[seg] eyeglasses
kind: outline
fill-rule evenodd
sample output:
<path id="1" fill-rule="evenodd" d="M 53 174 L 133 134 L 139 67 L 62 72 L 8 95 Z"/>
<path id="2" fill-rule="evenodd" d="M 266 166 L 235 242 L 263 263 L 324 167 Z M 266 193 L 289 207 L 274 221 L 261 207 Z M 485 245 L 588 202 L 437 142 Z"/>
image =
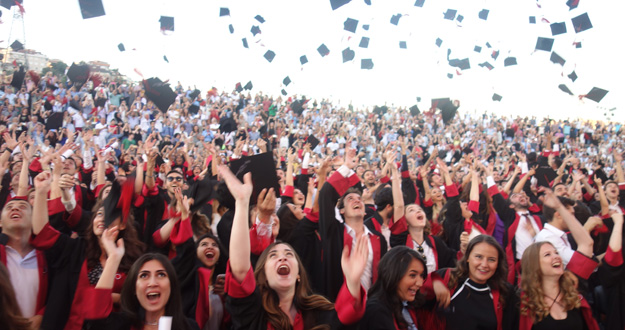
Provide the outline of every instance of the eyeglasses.
<path id="1" fill-rule="evenodd" d="M 168 182 L 172 182 L 175 181 L 180 182 L 184 179 L 182 177 L 178 176 L 174 177 L 167 177 Z"/>

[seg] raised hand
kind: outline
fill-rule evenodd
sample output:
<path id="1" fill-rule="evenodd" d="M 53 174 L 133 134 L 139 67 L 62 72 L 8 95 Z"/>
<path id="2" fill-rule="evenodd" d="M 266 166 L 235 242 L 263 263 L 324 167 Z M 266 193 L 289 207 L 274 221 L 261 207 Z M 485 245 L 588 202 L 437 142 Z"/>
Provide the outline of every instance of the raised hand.
<path id="1" fill-rule="evenodd" d="M 34 186 L 37 192 L 46 193 L 50 191 L 51 179 L 51 174 L 45 171 L 40 173 L 35 177 L 34 182 Z"/>
<path id="2" fill-rule="evenodd" d="M 543 187 L 539 190 L 544 192 L 544 196 L 543 205 L 545 205 L 554 209 L 556 209 L 560 206 L 562 206 L 562 204 L 558 198 L 552 190 L 547 188 Z"/>
<path id="3" fill-rule="evenodd" d="M 106 253 L 108 258 L 119 258 L 119 261 L 123 257 L 125 253 L 125 249 L 124 242 L 122 238 L 116 241 L 119 231 L 118 225 L 113 227 L 105 229 L 102 235 L 101 240 L 104 249 Z"/>
<path id="4" fill-rule="evenodd" d="M 360 298 L 360 286 L 361 288 L 360 280 L 364 272 L 367 262 L 369 251 L 368 244 L 369 246 L 369 239 L 368 235 L 364 234 L 361 236 L 356 238 L 356 244 L 350 254 L 349 247 L 344 247 L 341 260 L 341 264 L 345 278 L 346 284 L 351 294 L 355 298 Z"/>
<path id="5" fill-rule="evenodd" d="M 222 165 L 218 168 L 220 174 L 224 180 L 230 192 L 234 198 L 238 201 L 249 201 L 252 194 L 253 188 L 251 172 L 245 174 L 243 179 L 243 183 L 235 176 L 227 166 Z"/>
<path id="6" fill-rule="evenodd" d="M 257 209 L 259 213 L 259 219 L 264 222 L 268 221 L 268 220 L 275 211 L 276 203 L 276 199 L 275 195 L 274 188 L 270 188 L 269 190 L 265 188 L 259 193 L 257 201 Z"/>

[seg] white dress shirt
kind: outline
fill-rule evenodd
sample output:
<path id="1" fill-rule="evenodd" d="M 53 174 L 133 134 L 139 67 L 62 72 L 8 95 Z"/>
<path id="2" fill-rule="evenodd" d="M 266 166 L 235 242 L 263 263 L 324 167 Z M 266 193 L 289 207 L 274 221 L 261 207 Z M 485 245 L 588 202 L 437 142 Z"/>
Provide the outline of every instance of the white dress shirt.
<path id="1" fill-rule="evenodd" d="M 545 241 L 551 243 L 555 247 L 559 254 L 561 256 L 565 266 L 569 263 L 574 253 L 574 252 L 568 239 L 567 234 L 563 231 L 555 227 L 548 222 L 539 233 L 535 236 L 535 242 L 541 242 Z"/>
<path id="2" fill-rule="evenodd" d="M 537 234 L 541 230 L 536 223 L 534 217 L 527 212 L 517 212 L 520 218 L 519 224 L 515 233 L 516 247 L 516 258 L 521 261 L 524 250 L 530 245 L 534 242 L 534 238 L 531 234 L 525 227 L 528 220 Z M 527 217 L 523 214 L 528 214 L 529 216 Z"/>
<path id="3" fill-rule="evenodd" d="M 38 264 L 36 256 L 36 250 L 32 249 L 23 259 L 19 253 L 10 246 L 6 246 L 7 268 L 9 272 L 10 280 L 15 292 L 17 302 L 20 308 L 23 317 L 29 318 L 35 315 L 36 311 L 36 307 L 39 288 L 39 275 Z"/>
<path id="4" fill-rule="evenodd" d="M 368 253 L 367 263 L 365 269 L 361 278 L 361 283 L 365 290 L 365 292 L 369 290 L 372 284 L 373 266 L 373 253 L 372 244 L 370 240 L 368 244 L 369 255 Z M 356 238 L 356 231 L 348 225 L 344 224 L 348 234 L 352 237 L 352 251 L 356 246 L 357 241 Z M 370 231 L 366 226 L 363 226 L 365 234 L 371 238 L 373 234 Z"/>

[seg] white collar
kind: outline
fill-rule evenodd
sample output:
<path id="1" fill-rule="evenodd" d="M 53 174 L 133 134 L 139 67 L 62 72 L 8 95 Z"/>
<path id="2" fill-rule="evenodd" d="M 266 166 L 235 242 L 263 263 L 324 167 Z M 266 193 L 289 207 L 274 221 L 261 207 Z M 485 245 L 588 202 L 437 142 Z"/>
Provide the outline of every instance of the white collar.
<path id="1" fill-rule="evenodd" d="M 565 232 L 554 226 L 549 223 L 547 223 L 544 225 L 544 229 L 548 230 L 553 233 L 559 237 L 561 237 L 566 234 Z"/>

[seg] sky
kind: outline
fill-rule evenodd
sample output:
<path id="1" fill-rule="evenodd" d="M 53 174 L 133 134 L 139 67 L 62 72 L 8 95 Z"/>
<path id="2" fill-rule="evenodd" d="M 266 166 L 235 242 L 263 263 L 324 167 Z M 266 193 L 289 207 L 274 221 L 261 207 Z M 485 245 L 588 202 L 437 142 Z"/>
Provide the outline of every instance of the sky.
<path id="1" fill-rule="evenodd" d="M 606 112 L 610 119 L 623 121 L 625 108 L 622 58 L 621 34 L 625 29 L 619 22 L 625 7 L 624 2 L 612 0 L 580 0 L 578 8 L 570 10 L 565 0 L 519 0 L 515 1 L 489 0 L 426 0 L 423 7 L 414 6 L 415 0 L 372 0 L 370 7 L 362 0 L 355 0 L 333 11 L 329 0 L 302 1 L 298 0 L 103 0 L 106 16 L 82 20 L 77 0 L 24 0 L 23 29 L 20 22 L 12 25 L 12 13 L 3 7 L 0 28 L 0 47 L 5 47 L 17 38 L 29 48 L 65 62 L 99 60 L 107 62 L 132 79 L 140 80 L 137 70 L 146 78 L 156 77 L 200 89 L 204 92 L 210 88 L 231 91 L 237 82 L 253 81 L 253 91 L 278 96 L 281 90 L 315 99 L 330 98 L 341 104 L 370 109 L 375 105 L 411 106 L 417 104 L 422 110 L 429 108 L 431 98 L 450 97 L 461 102 L 460 112 L 562 118 L 583 118 L 604 120 Z M 553 50 L 567 61 L 563 66 L 549 62 L 550 52 L 535 50 L 537 37 L 555 38 Z M 571 18 L 588 13 L 594 28 L 575 34 Z M 448 48 L 452 59 L 470 58 L 471 68 L 457 73 L 447 62 Z M 600 103 L 577 97 L 589 92 L 594 86 L 610 91 Z M 161 33 L 159 19 L 161 15 L 175 17 L 174 32 Z M 551 23 L 565 22 L 568 33 L 552 36 L 550 26 L 542 17 Z M 465 19 L 461 22 L 442 19 L 447 9 L 456 9 Z M 355 33 L 344 31 L 343 24 L 348 17 L 360 21 Z M 355 53 L 355 60 L 343 63 L 341 52 L 349 46 Z M 360 70 L 360 60 L 371 58 L 375 67 L 371 70 Z M 329 56 L 321 57 L 316 50 L 323 43 L 331 50 Z M 504 58 L 517 57 L 518 65 L 503 67 Z M 263 56 L 269 49 L 277 55 L 270 64 Z M 369 48 L 359 48 L 361 37 L 370 37 Z M 477 65 L 487 60 L 496 68 L 490 71 Z M 478 19 L 481 9 L 489 9 L 488 20 Z M 230 16 L 219 17 L 220 7 L 230 8 Z M 564 83 L 575 95 L 568 95 L 557 88 Z M 254 24 L 263 31 L 254 37 L 250 31 Z M 390 18 L 402 13 L 398 25 L 391 24 Z M 579 77 L 574 83 L 567 77 L 573 70 Z M 490 99 L 495 92 L 503 97 L 499 103 Z M 286 75 L 293 81 L 288 87 L 281 84 Z M 302 66 L 298 59 L 305 54 L 309 62 Z M 490 57 L 493 50 L 501 52 L 496 61 Z M 127 50 L 121 53 L 116 46 L 122 42 Z M 266 20 L 262 24 L 253 18 L 259 14 Z M 399 49 L 399 41 L 406 41 L 407 49 Z M 241 38 L 247 38 L 249 49 L 243 47 Z M 536 24 L 529 24 L 529 16 L 536 16 Z M 434 44 L 437 38 L 444 40 L 440 48 Z M 575 48 L 572 42 L 582 42 L 582 48 Z M 474 46 L 482 46 L 481 54 L 474 51 Z M 370 24 L 369 31 L 364 30 L 362 24 Z M 228 32 L 230 23 L 235 33 Z"/>

